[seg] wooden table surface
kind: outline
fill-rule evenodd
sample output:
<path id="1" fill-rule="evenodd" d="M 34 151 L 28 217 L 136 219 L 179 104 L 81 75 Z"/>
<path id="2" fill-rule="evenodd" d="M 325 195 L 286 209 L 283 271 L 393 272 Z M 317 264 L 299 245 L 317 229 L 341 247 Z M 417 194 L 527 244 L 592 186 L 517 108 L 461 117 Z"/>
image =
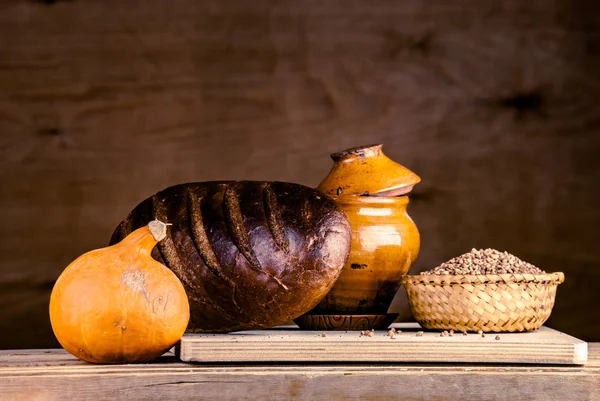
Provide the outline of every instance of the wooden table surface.
<path id="1" fill-rule="evenodd" d="M 167 354 L 155 363 L 132 365 L 94 365 L 79 361 L 62 350 L 16 350 L 0 351 L 0 400 L 165 399 L 226 399 L 339 400 L 359 399 L 364 400 L 402 399 L 423 400 L 493 400 L 500 399 L 523 400 L 553 399 L 562 400 L 600 400 L 600 343 L 589 343 L 589 361 L 585 366 L 449 364 L 276 364 L 189 364 L 180 362 L 171 354 Z"/>

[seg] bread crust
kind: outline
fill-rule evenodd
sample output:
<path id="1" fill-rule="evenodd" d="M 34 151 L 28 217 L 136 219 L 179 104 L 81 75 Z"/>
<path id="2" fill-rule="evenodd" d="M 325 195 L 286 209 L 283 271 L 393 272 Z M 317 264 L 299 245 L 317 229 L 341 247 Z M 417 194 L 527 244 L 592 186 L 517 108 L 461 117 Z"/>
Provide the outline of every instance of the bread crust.
<path id="1" fill-rule="evenodd" d="M 311 310 L 329 291 L 339 276 L 348 256 L 351 239 L 351 230 L 347 217 L 329 198 L 314 189 L 297 184 L 280 182 L 240 181 L 236 182 L 203 182 L 182 184 L 170 187 L 141 202 L 117 228 L 109 243 L 117 243 L 131 232 L 155 219 L 171 224 L 167 236 L 153 251 L 153 257 L 170 268 L 183 283 L 190 302 L 190 321 L 188 332 L 225 332 L 272 327 L 289 321 Z"/>

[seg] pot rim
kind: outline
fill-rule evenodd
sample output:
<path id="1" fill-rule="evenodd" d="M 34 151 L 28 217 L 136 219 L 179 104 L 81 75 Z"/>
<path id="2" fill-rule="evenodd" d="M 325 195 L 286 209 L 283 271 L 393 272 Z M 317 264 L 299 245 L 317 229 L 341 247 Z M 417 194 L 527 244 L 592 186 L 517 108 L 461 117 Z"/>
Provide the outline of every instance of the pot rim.
<path id="1" fill-rule="evenodd" d="M 364 157 L 375 156 L 381 153 L 382 147 L 383 146 L 380 142 L 379 144 L 373 144 L 354 147 L 330 154 L 330 158 L 334 161 L 339 161 L 351 156 L 360 156 Z"/>

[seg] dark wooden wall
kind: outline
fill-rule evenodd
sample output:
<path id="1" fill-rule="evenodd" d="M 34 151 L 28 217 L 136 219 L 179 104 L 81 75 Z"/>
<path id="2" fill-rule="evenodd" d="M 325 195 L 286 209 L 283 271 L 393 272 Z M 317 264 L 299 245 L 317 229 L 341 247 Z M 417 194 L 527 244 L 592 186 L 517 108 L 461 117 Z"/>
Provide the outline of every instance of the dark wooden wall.
<path id="1" fill-rule="evenodd" d="M 0 0 L 0 348 L 56 346 L 46 312 L 51 285 L 66 265 L 82 252 L 105 245 L 116 224 L 142 199 L 167 186 L 180 182 L 225 179 L 285 180 L 315 186 L 330 168 L 328 153 L 357 145 L 382 142 L 388 155 L 422 175 L 409 209 L 420 229 L 424 243 L 415 271 L 427 269 L 474 247 L 492 247 L 513 253 L 549 271 L 564 271 L 568 280 L 561 286 L 550 325 L 588 340 L 600 341 L 599 283 L 600 279 L 600 13 L 592 0 L 467 1 L 425 0 L 383 1 L 191 1 Z M 409 318 L 401 295 L 393 306 Z"/>

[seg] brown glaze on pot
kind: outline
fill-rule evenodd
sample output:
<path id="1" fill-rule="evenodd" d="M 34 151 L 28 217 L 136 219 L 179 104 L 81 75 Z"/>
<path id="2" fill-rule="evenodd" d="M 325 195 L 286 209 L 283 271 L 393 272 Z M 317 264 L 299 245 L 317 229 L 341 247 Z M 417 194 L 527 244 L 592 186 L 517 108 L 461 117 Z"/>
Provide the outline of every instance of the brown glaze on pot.
<path id="1" fill-rule="evenodd" d="M 190 302 L 190 318 L 189 331 L 222 332 L 272 327 L 297 317 L 313 308 L 325 295 L 336 281 L 347 258 L 350 245 L 350 228 L 347 217 L 337 208 L 332 200 L 315 190 L 301 185 L 281 182 L 213 182 L 182 184 L 168 188 L 147 199 L 137 206 L 115 231 L 110 243 L 116 243 L 130 232 L 156 218 L 172 224 L 165 239 L 155 249 L 153 256 L 172 270 L 183 283 Z"/>

